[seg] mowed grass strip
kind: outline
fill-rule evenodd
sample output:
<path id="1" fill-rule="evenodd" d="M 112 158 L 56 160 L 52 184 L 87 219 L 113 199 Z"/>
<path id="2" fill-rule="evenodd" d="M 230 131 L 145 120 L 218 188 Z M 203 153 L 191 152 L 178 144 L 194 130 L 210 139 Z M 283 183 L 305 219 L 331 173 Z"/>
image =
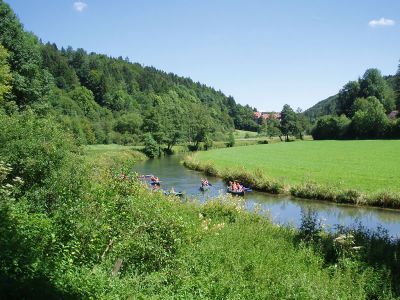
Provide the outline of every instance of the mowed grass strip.
<path id="1" fill-rule="evenodd" d="M 245 147 L 220 149 L 197 153 L 194 158 L 203 162 L 212 161 L 217 169 L 234 169 L 242 166 L 249 171 L 260 170 L 267 176 L 281 180 L 290 185 L 299 183 L 310 182 L 348 189 L 354 189 L 365 192 L 391 191 L 400 192 L 400 140 L 364 140 L 362 141 L 313 141 L 282 143 L 267 145 L 257 145 Z"/>

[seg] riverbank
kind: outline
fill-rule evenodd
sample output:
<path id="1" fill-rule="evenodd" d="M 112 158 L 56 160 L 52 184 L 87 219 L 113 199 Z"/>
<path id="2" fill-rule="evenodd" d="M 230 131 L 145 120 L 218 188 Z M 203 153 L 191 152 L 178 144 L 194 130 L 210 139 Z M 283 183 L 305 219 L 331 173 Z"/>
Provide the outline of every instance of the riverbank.
<path id="1" fill-rule="evenodd" d="M 185 201 L 173 196 L 166 197 L 162 192 L 150 192 L 147 186 L 135 179 L 132 164 L 116 154 L 126 150 L 110 145 L 108 149 L 92 148 L 85 158 L 75 152 L 62 161 L 63 167 L 42 190 L 53 192 L 45 197 L 37 193 L 26 194 L 30 201 L 21 197 L 13 198 L 18 192 L 17 181 L 7 181 L 13 168 L 0 162 L 0 192 L 3 197 L 0 207 L 2 222 L 0 240 L 0 298 L 9 299 L 137 299 L 379 299 L 392 299 L 400 295 L 399 277 L 400 267 L 398 259 L 400 242 L 389 238 L 385 232 L 370 232 L 362 228 L 341 229 L 334 233 L 327 233 L 312 214 L 305 213 L 300 230 L 275 225 L 266 217 L 247 211 L 242 198 L 221 196 L 202 204 L 196 201 Z M 35 155 L 45 158 L 46 152 Z M 39 205 L 46 204 L 43 210 Z M 93 181 L 93 170 L 96 176 Z"/>
<path id="2" fill-rule="evenodd" d="M 82 297 L 105 298 L 139 296 L 143 298 L 264 299 L 298 298 L 303 299 L 358 299 L 375 298 L 390 299 L 399 294 L 398 278 L 399 268 L 396 258 L 400 244 L 396 241 L 388 239 L 384 233 L 374 234 L 360 228 L 341 230 L 335 233 L 326 233 L 312 214 L 305 214 L 300 230 L 273 225 L 269 219 L 247 211 L 241 198 L 226 196 L 217 197 L 203 204 L 191 201 L 183 202 L 175 197 L 166 197 L 160 192 L 150 193 L 145 186 L 130 178 L 121 179 L 115 170 L 126 169 L 126 162 L 118 166 L 113 158 L 108 157 L 114 167 L 110 172 L 104 172 L 102 180 L 94 183 L 95 191 L 82 208 L 81 216 L 86 229 L 75 238 L 82 241 L 81 235 L 95 240 L 87 245 L 83 244 L 80 251 L 88 257 L 102 252 L 102 258 L 95 263 L 84 264 L 71 279 L 76 279 L 71 285 Z M 116 277 L 109 276 L 110 270 L 120 257 L 123 266 Z M 78 216 L 74 221 L 81 222 Z"/>
<path id="3" fill-rule="evenodd" d="M 184 165 L 192 169 L 202 171 L 209 175 L 222 177 L 225 181 L 236 180 L 257 190 L 277 194 L 289 194 L 302 198 L 323 200 L 342 203 L 400 209 L 400 189 L 398 180 L 400 160 L 397 154 L 400 149 L 400 141 L 328 141 L 320 142 L 310 141 L 308 142 L 282 143 L 271 145 L 248 146 L 243 152 L 237 149 L 223 149 L 197 153 L 184 159 Z M 231 165 L 238 166 L 232 169 Z"/>

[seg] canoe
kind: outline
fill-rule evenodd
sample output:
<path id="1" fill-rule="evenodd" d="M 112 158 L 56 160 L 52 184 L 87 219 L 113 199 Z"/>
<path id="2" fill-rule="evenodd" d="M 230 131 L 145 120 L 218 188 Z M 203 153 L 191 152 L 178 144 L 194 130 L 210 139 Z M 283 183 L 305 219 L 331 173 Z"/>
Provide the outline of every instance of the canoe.
<path id="1" fill-rule="evenodd" d="M 210 188 L 209 184 L 208 186 L 200 186 L 200 190 L 202 191 L 206 191 L 210 189 Z"/>
<path id="2" fill-rule="evenodd" d="M 227 191 L 228 193 L 239 196 L 244 196 L 245 192 L 244 190 L 240 191 L 232 191 L 228 186 Z"/>

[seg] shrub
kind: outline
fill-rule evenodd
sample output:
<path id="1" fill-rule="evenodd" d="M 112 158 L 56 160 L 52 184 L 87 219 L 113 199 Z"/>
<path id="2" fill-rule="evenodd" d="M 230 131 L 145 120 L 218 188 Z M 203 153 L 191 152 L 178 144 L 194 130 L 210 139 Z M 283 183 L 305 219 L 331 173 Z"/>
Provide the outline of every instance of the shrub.
<path id="1" fill-rule="evenodd" d="M 152 135 L 150 133 L 146 133 L 143 137 L 144 148 L 144 152 L 148 157 L 153 158 L 159 155 L 159 147 L 157 143 L 154 139 Z"/>

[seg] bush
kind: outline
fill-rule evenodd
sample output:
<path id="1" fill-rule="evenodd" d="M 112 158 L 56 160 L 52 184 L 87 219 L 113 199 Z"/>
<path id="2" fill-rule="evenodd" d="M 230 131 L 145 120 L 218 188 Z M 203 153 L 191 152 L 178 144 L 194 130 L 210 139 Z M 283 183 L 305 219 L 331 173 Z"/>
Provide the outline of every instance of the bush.
<path id="1" fill-rule="evenodd" d="M 81 173 L 84 171 L 78 154 L 79 150 L 71 135 L 65 133 L 55 121 L 50 118 L 39 118 L 33 113 L 29 111 L 18 115 L 0 117 L 0 155 L 11 166 L 12 170 L 11 177 L 22 177 L 23 183 L 20 188 L 20 192 L 19 196 L 25 196 L 30 198 L 30 204 L 38 210 L 50 210 L 61 198 L 74 195 L 78 196 L 83 183 Z"/>
<path id="2" fill-rule="evenodd" d="M 334 139 L 341 139 L 347 136 L 347 132 L 350 124 L 350 120 L 344 115 L 339 116 L 341 117 L 335 116 L 325 116 L 318 119 L 314 127 L 311 132 L 313 139 L 317 140 Z"/>
<path id="3" fill-rule="evenodd" d="M 157 143 L 154 139 L 152 135 L 150 133 L 146 133 L 143 137 L 144 148 L 144 152 L 148 157 L 153 158 L 157 156 L 159 156 L 159 147 Z"/>

